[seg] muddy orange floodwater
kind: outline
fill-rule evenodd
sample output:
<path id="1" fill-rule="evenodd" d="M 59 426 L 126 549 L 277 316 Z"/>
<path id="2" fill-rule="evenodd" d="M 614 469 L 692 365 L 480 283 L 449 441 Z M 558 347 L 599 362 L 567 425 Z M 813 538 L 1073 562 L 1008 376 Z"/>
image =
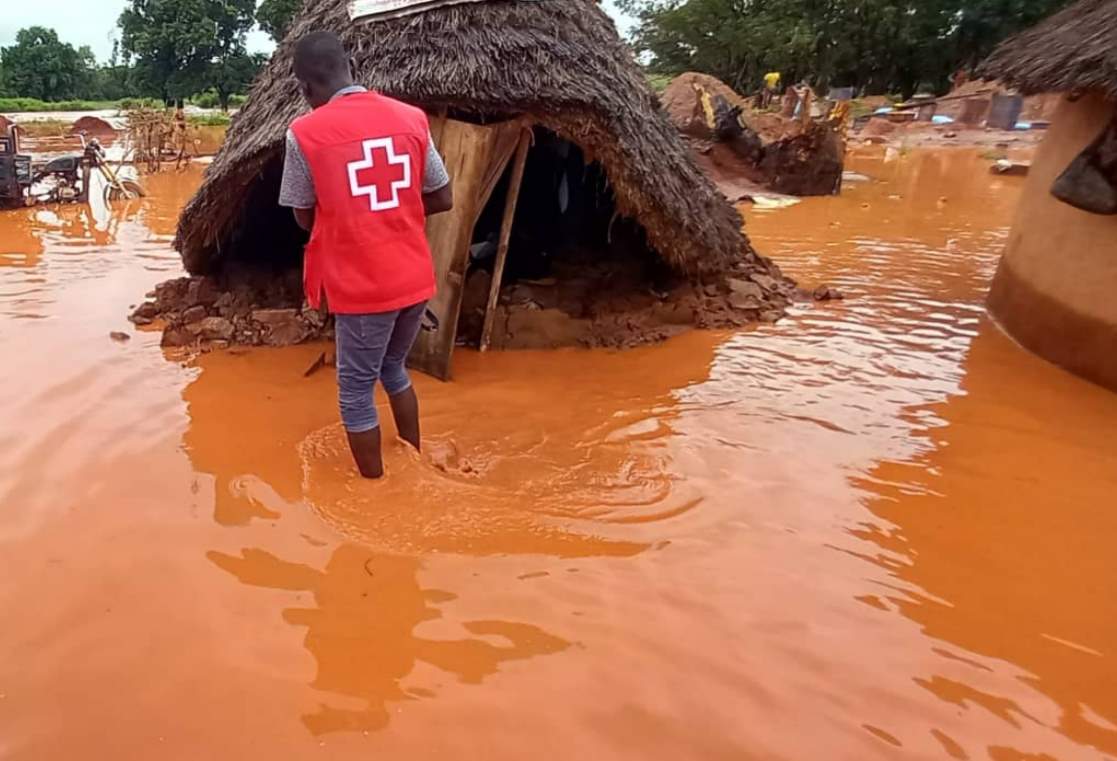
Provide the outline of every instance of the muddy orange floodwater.
<path id="1" fill-rule="evenodd" d="M 870 180 L 848 184 L 842 196 L 747 215 L 754 242 L 805 283 L 829 282 L 849 294 L 846 301 L 803 307 L 779 324 L 736 333 L 698 333 L 632 352 L 457 353 L 452 384 L 418 378 L 431 461 L 391 447 L 382 484 L 355 479 L 336 419 L 333 378 L 301 375 L 320 347 L 210 354 L 187 366 L 163 357 L 156 333 L 136 332 L 123 318 L 149 287 L 181 270 L 169 245 L 178 209 L 199 181 L 196 173 L 147 177 L 150 197 L 134 208 L 90 211 L 76 206 L 0 214 L 0 615 L 0 756 L 4 759 L 874 759 L 1103 759 L 1117 757 L 1117 397 L 1024 353 L 990 323 L 982 304 L 1022 181 L 991 176 L 976 154 L 951 151 L 859 155 L 853 165 Z M 134 333 L 127 343 L 110 340 L 113 329 Z"/>

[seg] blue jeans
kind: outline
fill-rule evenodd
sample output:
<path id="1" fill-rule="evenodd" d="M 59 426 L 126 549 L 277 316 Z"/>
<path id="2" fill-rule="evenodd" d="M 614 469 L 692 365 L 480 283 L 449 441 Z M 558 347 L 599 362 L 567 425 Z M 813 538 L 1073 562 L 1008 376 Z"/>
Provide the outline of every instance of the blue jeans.
<path id="1" fill-rule="evenodd" d="M 426 304 L 422 303 L 391 312 L 364 314 L 339 314 L 335 316 L 337 367 L 340 412 L 345 429 L 352 433 L 360 433 L 379 427 L 377 410 L 373 400 L 374 389 L 378 378 L 389 395 L 394 396 L 408 389 L 412 385 L 404 364 L 419 331 Z"/>

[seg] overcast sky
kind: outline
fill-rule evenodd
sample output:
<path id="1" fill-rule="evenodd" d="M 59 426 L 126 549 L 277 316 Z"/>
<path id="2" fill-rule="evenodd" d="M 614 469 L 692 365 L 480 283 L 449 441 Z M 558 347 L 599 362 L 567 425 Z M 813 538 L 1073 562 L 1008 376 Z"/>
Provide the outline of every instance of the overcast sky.
<path id="1" fill-rule="evenodd" d="M 111 53 L 113 39 L 117 33 L 116 21 L 128 0 L 0 0 L 5 7 L 0 13 L 0 47 L 12 44 L 18 29 L 36 25 L 54 28 L 62 40 L 75 46 L 90 45 L 99 62 L 104 62 Z M 249 37 L 248 46 L 251 52 L 269 52 L 272 48 L 270 37 L 256 29 Z M 605 7 L 616 20 L 623 33 L 629 24 L 618 14 L 611 0 L 606 0 Z"/>

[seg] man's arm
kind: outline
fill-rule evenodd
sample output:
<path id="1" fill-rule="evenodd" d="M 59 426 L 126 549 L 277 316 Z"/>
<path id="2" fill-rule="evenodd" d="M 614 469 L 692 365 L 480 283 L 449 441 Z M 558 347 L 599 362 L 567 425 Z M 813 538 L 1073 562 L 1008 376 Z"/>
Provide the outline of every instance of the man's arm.
<path id="1" fill-rule="evenodd" d="M 315 208 L 298 208 L 296 207 L 292 209 L 297 224 L 305 231 L 310 232 L 313 228 L 315 216 Z"/>
<path id="2" fill-rule="evenodd" d="M 429 216 L 445 212 L 451 210 L 453 206 L 453 196 L 451 183 L 447 183 L 445 186 L 433 192 L 423 194 L 423 204 L 426 215 Z"/>
<path id="3" fill-rule="evenodd" d="M 425 212 L 428 216 L 452 210 L 453 205 L 452 183 L 446 169 L 443 161 L 432 141 L 428 136 L 428 144 L 422 188 L 422 198 Z"/>
<path id="4" fill-rule="evenodd" d="M 286 153 L 278 202 L 280 205 L 292 208 L 296 222 L 303 229 L 309 231 L 313 228 L 316 203 L 316 195 L 309 167 L 293 133 L 289 129 L 286 138 Z"/>

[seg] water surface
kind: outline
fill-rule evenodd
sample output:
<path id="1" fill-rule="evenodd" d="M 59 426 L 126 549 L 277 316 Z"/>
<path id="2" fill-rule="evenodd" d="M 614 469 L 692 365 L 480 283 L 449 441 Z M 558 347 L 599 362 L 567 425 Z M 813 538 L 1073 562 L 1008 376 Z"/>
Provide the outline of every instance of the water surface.
<path id="1" fill-rule="evenodd" d="M 0 579 L 0 757 L 7 759 L 471 758 L 716 759 L 1102 759 L 1117 756 L 1117 608 L 1112 591 L 1117 475 L 1117 398 L 1023 352 L 993 326 L 981 306 L 1020 191 L 1020 179 L 989 176 L 985 161 L 965 151 L 861 154 L 853 163 L 871 181 L 848 185 L 843 195 L 747 216 L 753 242 L 804 283 L 832 283 L 847 300 L 800 308 L 782 323 L 734 333 L 693 333 L 663 345 L 625 352 L 458 353 L 453 384 L 418 378 L 431 462 L 390 446 L 384 483 L 354 479 L 337 424 L 331 376 L 301 377 L 318 347 L 212 354 L 186 366 L 163 356 L 156 333 L 135 332 L 123 317 L 152 285 L 181 271 L 169 244 L 178 210 L 199 181 L 196 172 L 146 177 L 150 198 L 114 212 L 73 207 L 0 213 L 0 541 L 6 571 Z M 134 333 L 126 344 L 109 340 L 112 329 Z"/>

